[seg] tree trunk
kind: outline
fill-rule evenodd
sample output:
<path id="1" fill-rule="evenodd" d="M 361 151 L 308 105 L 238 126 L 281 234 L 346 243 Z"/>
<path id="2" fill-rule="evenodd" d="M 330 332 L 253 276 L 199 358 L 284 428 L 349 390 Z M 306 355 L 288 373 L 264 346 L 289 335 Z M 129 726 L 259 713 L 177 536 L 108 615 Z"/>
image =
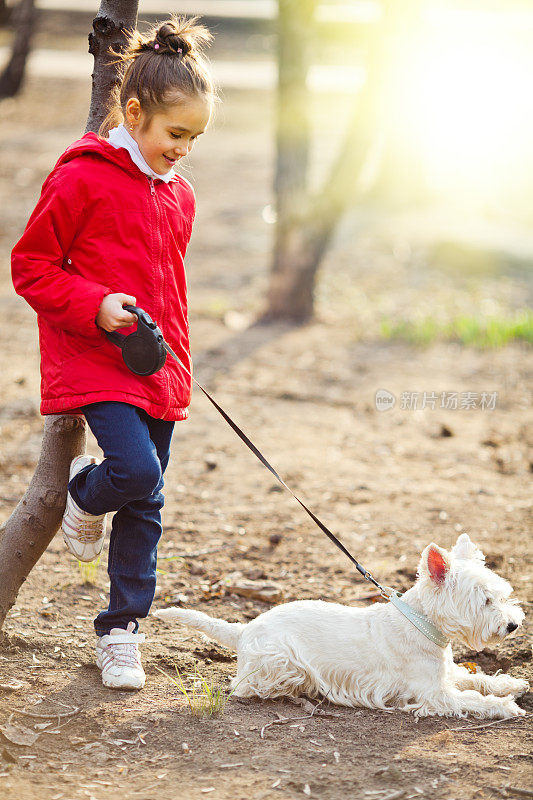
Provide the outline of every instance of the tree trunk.
<path id="1" fill-rule="evenodd" d="M 308 202 L 307 181 L 310 141 L 309 96 L 307 81 L 313 35 L 313 20 L 317 0 L 279 0 L 278 25 L 278 79 L 276 131 L 276 141 L 277 153 L 274 186 L 276 201 L 276 223 L 272 270 L 267 313 L 264 318 L 288 317 L 295 318 L 305 315 L 308 301 L 303 290 L 300 296 L 299 287 L 306 285 L 306 279 L 298 265 L 301 261 L 304 272 L 306 261 L 299 249 L 303 244 L 302 240 L 301 220 Z M 283 309 L 279 301 L 283 298 Z M 292 265 L 287 272 L 287 264 Z"/>
<path id="2" fill-rule="evenodd" d="M 92 76 L 92 91 L 89 115 L 85 132 L 98 130 L 107 113 L 107 102 L 119 80 L 118 65 L 112 63 L 117 58 L 110 54 L 110 49 L 119 52 L 123 49 L 126 43 L 125 32 L 136 27 L 138 0 L 102 0 L 97 16 L 93 19 L 93 31 L 89 36 L 89 51 L 94 57 L 95 61 Z"/>
<path id="3" fill-rule="evenodd" d="M 274 185 L 276 196 L 278 218 L 283 219 L 286 211 L 291 211 L 300 198 L 306 195 L 310 139 L 309 100 L 306 82 L 310 58 L 313 17 L 317 0 L 279 0 L 278 68 L 278 84 L 276 128 L 277 159 Z"/>
<path id="4" fill-rule="evenodd" d="M 0 529 L 0 629 L 9 610 L 12 606 L 24 581 L 53 538 L 60 524 L 66 501 L 66 492 L 70 461 L 85 450 L 86 434 L 85 420 L 82 416 L 68 415 L 48 415 L 45 420 L 43 441 L 38 465 L 27 491 L 7 521 Z"/>
<path id="5" fill-rule="evenodd" d="M 0 0 L 0 27 L 7 26 L 9 24 L 12 12 L 11 7 L 7 5 L 6 0 Z"/>
<path id="6" fill-rule="evenodd" d="M 21 586 L 31 570 L 50 543 L 59 527 L 65 505 L 69 468 L 72 459 L 85 451 L 86 437 L 86 424 L 84 418 L 76 415 L 50 415 L 45 418 L 43 442 L 39 461 L 28 490 L 9 518 L 0 529 L 0 632 L 6 615 L 15 602 Z M 115 82 L 116 71 L 109 65 L 105 34 L 100 35 L 102 26 L 107 31 L 115 31 L 112 43 L 115 48 L 124 45 L 125 37 L 123 33 L 120 44 L 116 37 L 116 31 L 134 28 L 136 24 L 138 0 L 103 0 L 98 14 L 93 23 L 95 33 L 91 42 L 95 42 L 95 69 L 93 75 L 93 91 L 88 126 L 87 130 L 97 130 L 105 114 L 104 109 L 107 93 Z M 100 80 L 106 88 L 102 90 Z M 99 103 L 94 100 L 96 95 L 99 99 Z"/>
<path id="7" fill-rule="evenodd" d="M 286 320 L 302 323 L 312 317 L 316 274 L 337 225 L 348 205 L 367 191 L 378 168 L 383 146 L 381 121 L 383 117 L 382 98 L 383 72 L 386 61 L 383 56 L 388 37 L 386 25 L 369 35 L 366 81 L 356 99 L 354 113 L 339 154 L 328 177 L 318 193 L 312 197 L 307 193 L 305 179 L 300 172 L 306 167 L 309 148 L 309 132 L 307 126 L 298 143 L 290 140 L 285 131 L 292 115 L 292 103 L 284 101 L 284 82 L 291 81 L 291 96 L 308 99 L 305 81 L 309 61 L 300 50 L 300 42 L 295 37 L 297 28 L 293 21 L 289 24 L 281 22 L 282 7 L 287 6 L 284 12 L 298 15 L 301 27 L 306 23 L 308 31 L 299 30 L 299 37 L 309 42 L 313 35 L 309 13 L 304 19 L 302 9 L 297 10 L 291 0 L 280 0 L 280 38 L 286 39 L 280 47 L 279 116 L 290 118 L 288 122 L 277 124 L 281 134 L 278 138 L 277 172 L 284 174 L 284 180 L 276 182 L 278 217 L 267 307 L 261 321 Z M 282 57 L 286 50 L 301 68 L 295 69 L 289 57 Z M 302 151 L 299 155 L 292 151 L 299 145 Z M 289 69 L 288 79 L 281 77 Z"/>
<path id="8" fill-rule="evenodd" d="M 21 0 L 13 15 L 15 31 L 11 57 L 0 78 L 0 99 L 15 96 L 19 91 L 23 83 L 27 58 L 30 51 L 31 40 L 35 25 L 36 14 L 33 0 Z"/>

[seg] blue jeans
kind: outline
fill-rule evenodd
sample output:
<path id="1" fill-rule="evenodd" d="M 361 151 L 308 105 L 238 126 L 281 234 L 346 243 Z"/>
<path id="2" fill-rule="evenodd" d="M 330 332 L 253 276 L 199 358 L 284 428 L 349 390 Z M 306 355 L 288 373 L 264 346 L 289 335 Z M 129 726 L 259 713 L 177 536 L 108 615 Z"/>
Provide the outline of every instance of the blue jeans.
<path id="1" fill-rule="evenodd" d="M 68 488 L 75 502 L 86 512 L 96 515 L 114 511 L 109 547 L 108 570 L 110 581 L 110 597 L 108 609 L 97 616 L 94 623 L 97 635 L 107 634 L 113 627 L 126 628 L 129 621 L 133 621 L 138 630 L 138 619 L 148 615 L 154 596 L 156 584 L 157 545 L 162 533 L 161 520 L 163 476 L 169 460 L 170 446 L 174 423 L 153 418 L 140 408 L 121 402 L 98 402 L 81 408 L 105 458 L 100 465 L 90 465 L 79 472 L 70 482 Z"/>

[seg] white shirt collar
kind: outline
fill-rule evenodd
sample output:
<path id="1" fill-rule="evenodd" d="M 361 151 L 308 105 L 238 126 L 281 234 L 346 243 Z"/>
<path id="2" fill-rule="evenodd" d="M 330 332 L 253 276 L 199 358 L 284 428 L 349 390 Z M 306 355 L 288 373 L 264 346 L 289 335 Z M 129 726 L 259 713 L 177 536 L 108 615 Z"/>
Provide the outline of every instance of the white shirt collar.
<path id="1" fill-rule="evenodd" d="M 111 145 L 117 149 L 122 148 L 126 149 L 130 155 L 132 160 L 139 169 L 150 178 L 157 178 L 167 183 L 176 176 L 173 167 L 166 174 L 160 174 L 153 171 L 144 158 L 136 141 L 129 133 L 122 122 L 118 126 L 110 130 L 108 136 L 108 140 Z"/>

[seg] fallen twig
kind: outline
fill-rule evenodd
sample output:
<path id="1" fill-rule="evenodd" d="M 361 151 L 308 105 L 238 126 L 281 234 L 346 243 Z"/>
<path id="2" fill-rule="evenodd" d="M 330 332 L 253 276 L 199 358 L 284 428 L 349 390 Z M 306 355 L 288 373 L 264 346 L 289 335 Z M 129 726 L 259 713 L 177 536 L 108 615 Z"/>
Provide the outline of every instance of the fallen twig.
<path id="1" fill-rule="evenodd" d="M 134 793 L 143 792 L 147 792 L 147 791 L 152 789 L 157 786 L 161 785 L 156 782 L 151 784 L 150 784 L 133 790 Z"/>
<path id="2" fill-rule="evenodd" d="M 327 694 L 315 707 L 306 697 L 288 698 L 293 704 L 301 706 L 304 711 L 311 713 L 315 713 L 319 716 L 333 718 L 342 716 L 337 712 L 319 709 L 323 702 L 327 699 Z M 363 712 L 355 712 L 357 715 Z"/>
<path id="3" fill-rule="evenodd" d="M 174 558 L 193 559 L 199 557 L 203 555 L 214 553 L 226 549 L 231 545 L 228 544 L 224 544 L 216 547 L 204 548 L 199 550 L 188 552 L 184 552 L 175 554 Z"/>
<path id="4" fill-rule="evenodd" d="M 313 707 L 311 713 L 305 716 L 289 718 L 283 717 L 279 715 L 277 720 L 273 720 L 262 727 L 260 735 L 261 738 L 264 738 L 264 734 L 265 730 L 274 725 L 280 724 L 281 725 L 286 724 L 290 722 L 295 722 L 308 720 L 312 718 L 325 700 L 327 700 L 325 696 L 317 705 Z"/>
<path id="5" fill-rule="evenodd" d="M 450 728 L 446 729 L 452 732 L 476 730 L 493 726 L 500 724 L 511 722 L 520 721 L 532 717 L 533 713 L 529 713 L 519 717 L 512 717 L 499 720 L 495 720 L 491 722 L 479 725 L 463 726 L 462 727 Z"/>
<path id="6" fill-rule="evenodd" d="M 525 789 L 518 787 L 514 787 L 509 785 L 505 785 L 506 792 L 510 792 L 526 797 L 533 797 L 533 790 Z"/>
<path id="7" fill-rule="evenodd" d="M 286 724 L 290 722 L 294 722 L 306 720 L 310 720 L 313 714 L 301 717 L 288 718 L 280 717 L 263 726 L 261 730 L 260 737 L 264 739 L 264 734 L 265 730 L 274 725 L 281 724 Z"/>
<path id="8" fill-rule="evenodd" d="M 14 709 L 14 713 L 17 713 L 26 716 L 34 718 L 41 718 L 48 719 L 57 717 L 60 718 L 64 718 L 72 716 L 80 712 L 80 707 L 74 707 L 72 711 L 63 712 L 59 711 L 46 713 L 42 713 L 29 711 L 25 709 Z"/>

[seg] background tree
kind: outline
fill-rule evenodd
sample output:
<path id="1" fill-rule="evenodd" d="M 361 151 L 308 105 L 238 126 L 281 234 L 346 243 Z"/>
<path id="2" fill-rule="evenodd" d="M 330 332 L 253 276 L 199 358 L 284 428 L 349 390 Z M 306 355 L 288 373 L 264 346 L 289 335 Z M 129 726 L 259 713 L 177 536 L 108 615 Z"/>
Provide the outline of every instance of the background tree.
<path id="1" fill-rule="evenodd" d="M 404 5 L 393 1 L 383 4 L 383 20 L 369 28 L 365 37 L 366 78 L 362 88 L 355 97 L 353 113 L 342 144 L 328 176 L 316 193 L 311 194 L 308 187 L 308 175 L 311 128 L 309 121 L 310 95 L 306 82 L 312 53 L 319 52 L 324 45 L 323 34 L 318 36 L 314 21 L 317 0 L 279 0 L 277 125 L 276 130 L 277 156 L 274 187 L 277 218 L 267 305 L 262 321 L 280 319 L 303 322 L 313 314 L 313 295 L 317 271 L 338 224 L 347 208 L 362 198 L 373 184 L 367 178 L 371 172 L 384 187 L 389 182 L 379 178 L 381 161 L 389 174 L 399 164 L 399 157 L 389 158 L 391 138 L 394 134 L 386 120 L 387 91 L 394 68 L 394 43 L 399 29 L 416 14 L 421 0 L 406 0 Z"/>
<path id="2" fill-rule="evenodd" d="M 36 13 L 34 0 L 21 0 L 12 14 L 6 4 L 0 5 L 0 22 L 4 23 L 8 19 L 13 21 L 14 35 L 12 49 L 10 58 L 0 77 L 0 99 L 16 95 L 22 86 L 26 69 L 26 64 L 31 46 L 31 40 L 35 29 Z"/>
<path id="3" fill-rule="evenodd" d="M 0 0 L 0 26 L 4 26 L 8 24 L 11 16 L 11 7 L 7 4 L 6 0 Z"/>
<path id="4" fill-rule="evenodd" d="M 66 489 L 71 459 L 85 451 L 86 435 L 85 417 L 69 415 L 48 415 L 45 419 L 43 440 L 40 459 L 27 491 L 9 518 L 0 529 L 0 631 L 9 610 L 15 602 L 21 586 L 55 535 L 60 525 L 66 500 Z M 87 130 L 97 130 L 106 112 L 106 102 L 112 87 L 117 79 L 117 67 L 111 64 L 108 51 L 111 45 L 116 52 L 124 47 L 126 40 L 125 31 L 136 27 L 138 0 L 102 0 L 99 11 L 93 22 L 93 33 L 89 36 L 90 50 L 95 59 L 92 94 Z"/>

